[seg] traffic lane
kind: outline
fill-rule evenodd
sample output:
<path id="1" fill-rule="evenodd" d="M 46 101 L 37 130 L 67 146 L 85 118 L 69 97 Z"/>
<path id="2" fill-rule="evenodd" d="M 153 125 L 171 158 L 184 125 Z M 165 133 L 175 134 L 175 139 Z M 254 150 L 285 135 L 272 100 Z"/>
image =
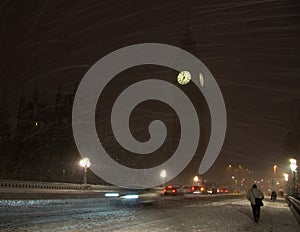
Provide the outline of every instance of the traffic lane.
<path id="1" fill-rule="evenodd" d="M 0 231 L 112 231 L 166 231 L 170 230 L 175 231 L 266 231 L 298 231 L 299 226 L 285 203 L 281 202 L 270 202 L 266 201 L 265 205 L 262 209 L 262 216 L 259 225 L 254 223 L 252 219 L 251 210 L 248 201 L 241 198 L 231 199 L 217 198 L 213 201 L 203 197 L 175 197 L 173 198 L 165 198 L 158 202 L 152 205 L 146 205 L 131 207 L 126 204 L 115 204 L 115 201 L 108 200 L 92 199 L 72 200 L 48 202 L 48 204 L 25 205 L 12 207 L 4 213 L 3 208 L 1 208 L 0 225 Z"/>
<path id="2" fill-rule="evenodd" d="M 31 224 L 32 225 L 37 225 L 47 223 L 58 222 L 66 220 L 68 217 L 85 216 L 90 215 L 90 217 L 100 214 L 116 213 L 117 214 L 124 211 L 128 213 L 140 208 L 149 210 L 150 214 L 155 212 L 150 209 L 156 210 L 157 209 L 170 209 L 173 207 L 180 207 L 192 203 L 209 202 L 210 196 L 188 196 L 186 197 L 160 197 L 152 204 L 135 204 L 134 201 L 130 202 L 117 199 L 94 198 L 86 199 L 64 199 L 50 200 L 52 199 L 44 200 L 18 200 L 14 201 L 4 200 L 0 200 L 0 228 L 3 229 L 12 227 L 16 228 Z M 230 196 L 217 196 L 219 201 Z M 125 211 L 130 210 L 132 211 Z"/>

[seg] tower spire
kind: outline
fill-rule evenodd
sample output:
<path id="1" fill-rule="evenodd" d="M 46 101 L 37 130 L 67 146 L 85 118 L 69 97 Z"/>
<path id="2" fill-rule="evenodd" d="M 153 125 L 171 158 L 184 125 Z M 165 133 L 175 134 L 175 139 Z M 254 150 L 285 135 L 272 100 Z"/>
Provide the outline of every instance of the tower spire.
<path id="1" fill-rule="evenodd" d="M 190 52 L 194 55 L 196 55 L 197 54 L 196 43 L 192 35 L 190 25 L 189 17 L 190 16 L 186 15 L 185 29 L 182 40 L 181 41 L 181 47 L 185 50 L 189 51 Z"/>

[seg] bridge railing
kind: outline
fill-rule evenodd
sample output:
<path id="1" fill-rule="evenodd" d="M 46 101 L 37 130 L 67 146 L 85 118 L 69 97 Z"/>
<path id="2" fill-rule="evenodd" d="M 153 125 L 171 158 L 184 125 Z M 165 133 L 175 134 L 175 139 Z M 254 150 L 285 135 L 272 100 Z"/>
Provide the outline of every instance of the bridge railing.
<path id="1" fill-rule="evenodd" d="M 0 180 L 0 190 L 15 189 L 37 190 L 50 190 L 48 191 L 55 190 L 114 190 L 119 189 L 115 186 L 103 185 L 87 185 L 68 183 L 48 182 L 23 181 L 9 180 Z"/>
<path id="2" fill-rule="evenodd" d="M 290 196 L 287 196 L 287 201 L 290 208 L 293 213 L 300 224 L 300 201 L 294 197 Z"/>

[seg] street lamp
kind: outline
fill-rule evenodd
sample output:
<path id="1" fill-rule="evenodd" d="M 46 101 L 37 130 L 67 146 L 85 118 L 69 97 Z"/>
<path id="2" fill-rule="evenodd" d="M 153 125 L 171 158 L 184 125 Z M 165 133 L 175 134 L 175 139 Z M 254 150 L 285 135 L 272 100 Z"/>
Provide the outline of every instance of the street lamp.
<path id="1" fill-rule="evenodd" d="M 234 192 L 237 193 L 237 180 L 235 176 L 232 176 L 232 178 L 234 186 Z"/>
<path id="2" fill-rule="evenodd" d="M 199 183 L 199 179 L 198 176 L 195 176 L 194 178 L 194 182 L 198 184 Z"/>
<path id="3" fill-rule="evenodd" d="M 87 185 L 87 168 L 89 168 L 91 164 L 89 159 L 85 157 L 86 158 L 81 159 L 79 163 L 80 166 L 84 168 L 84 172 L 83 183 L 85 185 Z"/>
<path id="4" fill-rule="evenodd" d="M 297 167 L 296 160 L 294 159 L 290 159 L 290 168 L 292 172 L 293 182 L 292 194 L 295 194 L 296 192 L 296 171 Z"/>
<path id="5" fill-rule="evenodd" d="M 287 183 L 288 181 L 288 177 L 290 176 L 286 173 L 284 173 L 284 178 Z"/>
<path id="6" fill-rule="evenodd" d="M 289 194 L 287 193 L 288 191 L 288 179 L 289 175 L 286 173 L 284 173 L 284 179 L 286 183 L 286 194 Z"/>
<path id="7" fill-rule="evenodd" d="M 277 192 L 277 188 L 276 190 L 277 186 L 276 175 L 278 167 L 279 166 L 275 165 L 273 167 L 274 172 L 274 176 L 273 187 L 275 192 Z"/>
<path id="8" fill-rule="evenodd" d="M 167 174 L 166 170 L 162 170 L 160 173 L 160 176 L 163 180 L 163 187 L 164 189 L 165 179 Z"/>
<path id="9" fill-rule="evenodd" d="M 232 164 L 228 164 L 226 168 L 225 181 L 223 182 L 227 183 L 225 184 L 229 186 L 233 185 L 231 184 L 232 182 L 231 177 L 232 179 L 232 175 L 235 175 L 235 171 Z"/>
<path id="10" fill-rule="evenodd" d="M 244 181 L 245 179 L 246 170 L 248 171 L 248 169 L 245 169 L 245 168 L 242 164 L 236 165 L 229 164 L 228 166 L 227 164 L 227 170 L 229 171 L 229 175 L 231 175 L 231 179 L 229 183 L 231 185 L 233 179 L 233 188 L 236 193 L 240 191 L 245 185 Z"/>

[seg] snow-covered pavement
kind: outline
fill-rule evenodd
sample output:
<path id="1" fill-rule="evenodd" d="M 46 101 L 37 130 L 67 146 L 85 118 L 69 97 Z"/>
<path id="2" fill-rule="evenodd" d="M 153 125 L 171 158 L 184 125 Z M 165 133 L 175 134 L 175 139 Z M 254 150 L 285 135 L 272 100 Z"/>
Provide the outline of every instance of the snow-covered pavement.
<path id="1" fill-rule="evenodd" d="M 251 209 L 247 200 L 243 198 L 229 199 L 224 197 L 212 199 L 197 197 L 193 198 L 185 197 L 172 198 L 170 197 L 163 199 L 154 205 L 134 206 L 119 204 L 103 198 L 56 200 L 12 201 L 0 201 L 0 231 L 6 232 L 11 231 L 96 231 L 211 231 L 273 231 L 300 231 L 300 227 L 287 205 L 283 200 L 275 202 L 265 201 L 265 205 L 261 211 L 261 219 L 257 224 L 252 220 Z"/>

